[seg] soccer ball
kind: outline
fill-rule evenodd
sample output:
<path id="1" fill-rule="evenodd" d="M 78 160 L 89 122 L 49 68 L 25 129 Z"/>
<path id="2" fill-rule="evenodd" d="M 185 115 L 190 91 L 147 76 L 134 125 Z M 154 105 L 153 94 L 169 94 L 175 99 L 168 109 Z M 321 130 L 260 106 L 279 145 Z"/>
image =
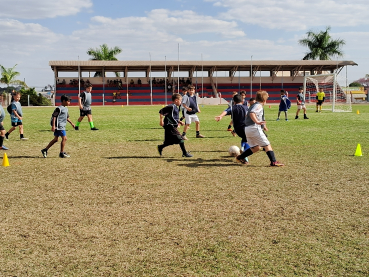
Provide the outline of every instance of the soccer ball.
<path id="1" fill-rule="evenodd" d="M 238 147 L 234 145 L 235 146 L 231 146 L 228 151 L 230 156 L 235 157 L 239 155 L 240 155 L 240 151 L 239 147 Z"/>

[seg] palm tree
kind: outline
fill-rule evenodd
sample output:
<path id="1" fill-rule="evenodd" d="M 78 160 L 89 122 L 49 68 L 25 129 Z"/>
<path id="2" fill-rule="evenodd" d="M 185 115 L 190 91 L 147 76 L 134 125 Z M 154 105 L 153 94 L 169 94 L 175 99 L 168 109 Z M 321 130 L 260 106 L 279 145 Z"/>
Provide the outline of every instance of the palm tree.
<path id="1" fill-rule="evenodd" d="M 5 68 L 4 66 L 0 65 L 1 71 L 1 77 L 0 82 L 6 84 L 8 88 L 10 84 L 21 85 L 25 87 L 28 87 L 25 82 L 20 80 L 16 80 L 15 78 L 20 75 L 20 73 L 14 70 L 17 65 L 17 64 L 11 68 Z"/>
<path id="2" fill-rule="evenodd" d="M 310 52 L 307 52 L 303 59 L 304 60 L 317 60 L 315 59 L 324 60 L 331 60 L 331 56 L 336 56 L 343 57 L 343 53 L 340 48 L 345 45 L 345 41 L 341 39 L 337 39 L 335 40 L 331 38 L 329 32 L 331 28 L 328 26 L 325 31 L 320 31 L 319 33 L 315 33 L 312 31 L 307 31 L 307 38 L 299 40 L 299 44 L 303 45 L 308 47 Z"/>
<path id="3" fill-rule="evenodd" d="M 102 45 L 100 45 L 100 48 L 89 48 L 87 52 L 88 56 L 89 55 L 93 57 L 89 60 L 101 60 L 114 61 L 118 60 L 115 56 L 122 52 L 122 49 L 116 46 L 113 48 L 109 48 L 106 43 Z M 102 72 L 96 72 L 94 77 L 101 76 L 102 76 Z M 119 72 L 115 72 L 116 76 L 119 77 Z"/>

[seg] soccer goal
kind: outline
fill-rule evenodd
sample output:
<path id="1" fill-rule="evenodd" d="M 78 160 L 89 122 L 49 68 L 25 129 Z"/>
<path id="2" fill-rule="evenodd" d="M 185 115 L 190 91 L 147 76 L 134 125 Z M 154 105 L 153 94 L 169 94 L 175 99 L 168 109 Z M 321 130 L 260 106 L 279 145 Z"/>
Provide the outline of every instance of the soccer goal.
<path id="1" fill-rule="evenodd" d="M 346 95 L 346 93 L 341 87 L 338 82 L 336 73 L 331 74 L 309 75 L 304 76 L 304 84 L 303 84 L 305 95 L 305 103 L 316 103 L 316 95 L 320 88 L 324 90 L 325 96 L 325 100 L 322 106 L 322 110 L 329 110 L 333 112 L 352 112 L 351 99 L 350 94 Z"/>

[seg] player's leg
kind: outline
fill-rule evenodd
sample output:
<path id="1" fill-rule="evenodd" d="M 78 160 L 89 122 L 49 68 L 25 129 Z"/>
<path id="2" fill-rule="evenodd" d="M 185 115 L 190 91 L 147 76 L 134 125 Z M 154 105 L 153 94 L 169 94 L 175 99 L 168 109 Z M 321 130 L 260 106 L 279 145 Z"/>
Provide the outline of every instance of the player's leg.
<path id="1" fill-rule="evenodd" d="M 24 130 L 22 122 L 18 122 L 19 131 L 20 135 L 20 139 L 23 140 L 28 140 L 28 138 L 25 138 L 24 135 Z"/>
<path id="2" fill-rule="evenodd" d="M 280 118 L 280 115 L 281 111 L 278 111 L 278 113 L 277 122 Z"/>
<path id="3" fill-rule="evenodd" d="M 301 105 L 297 105 L 297 109 L 295 119 L 298 119 L 298 116 L 301 109 Z"/>
<path id="4" fill-rule="evenodd" d="M 288 121 L 287 111 L 284 111 L 285 115 L 285 120 Z"/>
<path id="5" fill-rule="evenodd" d="M 305 105 L 303 105 L 304 117 L 304 119 L 309 119 L 306 114 L 307 113 L 307 109 L 306 109 Z"/>
<path id="6" fill-rule="evenodd" d="M 82 110 L 80 110 L 80 116 L 77 120 L 76 124 L 75 125 L 75 130 L 79 130 L 79 127 L 81 122 L 84 118 L 85 114 L 84 116 L 84 111 Z"/>
<path id="7" fill-rule="evenodd" d="M 10 134 L 11 133 L 15 130 L 17 125 L 18 125 L 18 122 L 17 121 L 13 121 L 13 119 L 11 123 L 12 127 L 6 132 L 5 137 L 7 140 Z"/>
<path id="8" fill-rule="evenodd" d="M 270 161 L 270 166 L 283 166 L 285 165 L 276 160 L 274 152 L 270 144 L 266 146 L 263 146 L 268 157 Z"/>
<path id="9" fill-rule="evenodd" d="M 54 132 L 54 137 L 45 148 L 41 150 L 41 152 L 44 158 L 48 157 L 47 156 L 47 153 L 48 149 L 52 147 L 58 140 L 58 138 L 57 131 Z"/>
<path id="10" fill-rule="evenodd" d="M 98 130 L 94 125 L 92 117 L 91 111 L 88 112 L 91 112 L 87 114 L 88 120 L 88 121 L 90 125 L 91 130 Z"/>
<path id="11" fill-rule="evenodd" d="M 3 142 L 5 138 L 5 134 L 6 132 L 1 122 L 0 123 L 0 149 L 4 150 L 8 150 L 8 148 L 7 147 L 3 145 Z"/>
<path id="12" fill-rule="evenodd" d="M 227 131 L 232 131 L 233 120 L 231 120 L 228 126 Z"/>
<path id="13" fill-rule="evenodd" d="M 205 137 L 201 134 L 200 133 L 200 123 L 198 119 L 198 117 L 196 122 L 195 120 L 196 128 L 196 138 L 203 138 Z"/>

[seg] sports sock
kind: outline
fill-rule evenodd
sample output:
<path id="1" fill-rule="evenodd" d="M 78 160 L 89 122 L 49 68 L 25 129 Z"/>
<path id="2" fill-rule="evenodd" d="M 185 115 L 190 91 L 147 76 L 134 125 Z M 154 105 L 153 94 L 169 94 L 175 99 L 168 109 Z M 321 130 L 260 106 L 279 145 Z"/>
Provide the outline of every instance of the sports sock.
<path id="1" fill-rule="evenodd" d="M 0 147 L 4 146 L 3 145 L 4 137 L 2 136 L 0 136 Z"/>
<path id="2" fill-rule="evenodd" d="M 25 137 L 24 136 L 23 134 L 20 134 L 20 137 L 21 139 Z"/>
<path id="3" fill-rule="evenodd" d="M 9 133 L 8 131 L 5 135 L 6 139 L 8 139 Z"/>
<path id="4" fill-rule="evenodd" d="M 231 129 L 232 126 L 230 125 L 228 125 L 228 129 Z"/>
<path id="5" fill-rule="evenodd" d="M 94 125 L 92 120 L 90 123 L 89 121 L 90 127 L 90 128 L 94 128 Z"/>
<path id="6" fill-rule="evenodd" d="M 271 162 L 275 162 L 276 160 L 274 153 L 274 151 L 269 151 L 265 153 L 267 154 L 269 159 L 270 159 Z"/>
<path id="7" fill-rule="evenodd" d="M 184 156 L 187 152 L 185 148 L 184 142 L 183 142 L 179 144 L 183 154 Z"/>
<path id="8" fill-rule="evenodd" d="M 186 132 L 184 132 L 183 131 L 182 136 L 186 136 Z"/>
<path id="9" fill-rule="evenodd" d="M 241 159 L 244 159 L 249 156 L 253 154 L 252 150 L 250 149 L 252 148 L 249 148 L 243 152 L 240 156 Z"/>
<path id="10" fill-rule="evenodd" d="M 77 121 L 76 125 L 74 126 L 78 127 L 79 127 L 79 126 L 81 122 Z"/>
<path id="11" fill-rule="evenodd" d="M 200 131 L 196 131 L 196 135 L 199 135 L 200 133 Z"/>

